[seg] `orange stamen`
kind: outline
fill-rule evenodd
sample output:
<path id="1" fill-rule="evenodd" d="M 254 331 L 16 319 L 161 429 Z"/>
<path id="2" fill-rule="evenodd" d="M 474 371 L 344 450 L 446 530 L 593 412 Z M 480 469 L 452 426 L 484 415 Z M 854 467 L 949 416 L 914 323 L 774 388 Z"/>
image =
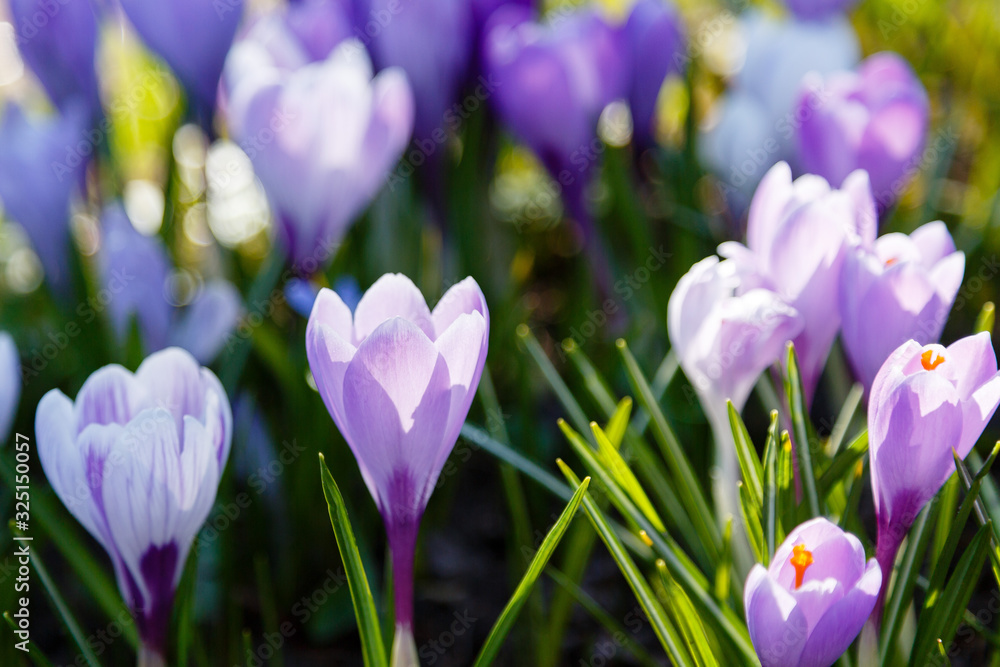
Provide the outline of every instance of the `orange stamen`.
<path id="1" fill-rule="evenodd" d="M 898 258 L 892 257 L 885 261 L 884 265 L 887 267 L 891 266 L 896 263 L 898 262 Z"/>
<path id="2" fill-rule="evenodd" d="M 796 570 L 795 585 L 796 590 L 801 587 L 806 569 L 814 562 L 811 551 L 806 550 L 805 545 L 795 545 L 793 548 L 793 554 L 790 559 L 790 562 Z"/>
<path id="3" fill-rule="evenodd" d="M 944 356 L 939 354 L 935 357 L 933 350 L 929 349 L 923 352 L 921 356 L 921 362 L 924 369 L 930 371 L 935 370 L 937 366 L 938 366 L 945 361 Z"/>

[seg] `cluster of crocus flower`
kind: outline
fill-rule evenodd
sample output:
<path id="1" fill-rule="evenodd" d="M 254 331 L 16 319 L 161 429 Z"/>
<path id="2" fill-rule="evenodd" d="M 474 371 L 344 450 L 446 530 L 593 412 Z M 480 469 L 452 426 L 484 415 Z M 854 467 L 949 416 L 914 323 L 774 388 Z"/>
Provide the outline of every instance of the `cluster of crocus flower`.
<path id="1" fill-rule="evenodd" d="M 118 365 L 105 366 L 89 377 L 73 401 L 56 388 L 47 393 L 38 404 L 35 423 L 38 453 L 45 474 L 62 503 L 101 545 L 111 558 L 121 593 L 132 612 L 143 644 L 139 663 L 148 667 L 165 665 L 172 603 L 192 542 L 211 509 L 231 447 L 232 419 L 229 401 L 217 378 L 183 350 L 172 348 L 150 355 L 133 374 Z"/>
<path id="2" fill-rule="evenodd" d="M 353 313 L 333 290 L 320 291 L 307 324 L 306 341 L 309 365 L 325 405 L 354 454 L 363 477 L 385 522 L 392 559 L 396 621 L 392 664 L 415 665 L 417 661 L 413 633 L 413 561 L 419 522 L 445 462 L 456 442 L 479 383 L 488 349 L 489 311 L 477 283 L 469 277 L 450 288 L 431 312 L 418 288 L 404 275 L 386 274 L 366 291 Z"/>
<path id="3" fill-rule="evenodd" d="M 200 363 L 208 363 L 215 359 L 238 322 L 243 309 L 241 296 L 233 284 L 223 279 L 214 279 L 203 283 L 192 281 L 197 285 L 195 294 L 174 294 L 171 288 L 172 264 L 159 238 L 145 236 L 136 230 L 121 205 L 113 204 L 106 208 L 101 218 L 102 240 L 98 261 L 99 272 L 103 286 L 110 294 L 107 311 L 113 331 L 121 344 L 127 340 L 132 323 L 136 322 L 143 349 L 148 353 L 170 346 L 180 347 L 190 352 Z M 179 307 L 182 299 L 188 302 L 183 308 Z"/>
<path id="4" fill-rule="evenodd" d="M 292 261 L 302 267 L 320 268 L 328 263 L 348 227 L 379 190 L 410 140 L 414 115 L 412 92 L 404 73 L 395 67 L 384 70 L 373 78 L 371 64 L 362 43 L 354 39 L 343 41 L 348 23 L 334 3 L 291 5 L 284 14 L 271 14 L 260 19 L 232 49 L 223 75 L 227 96 L 227 116 L 235 139 L 245 148 L 270 199 L 281 238 Z M 330 30 L 313 32 L 303 30 L 302 12 L 320 13 Z"/>
<path id="5" fill-rule="evenodd" d="M 19 355 L 13 339 L 7 332 L 0 331 L 0 444 L 6 441 L 18 407 L 22 385 L 22 375 Z"/>

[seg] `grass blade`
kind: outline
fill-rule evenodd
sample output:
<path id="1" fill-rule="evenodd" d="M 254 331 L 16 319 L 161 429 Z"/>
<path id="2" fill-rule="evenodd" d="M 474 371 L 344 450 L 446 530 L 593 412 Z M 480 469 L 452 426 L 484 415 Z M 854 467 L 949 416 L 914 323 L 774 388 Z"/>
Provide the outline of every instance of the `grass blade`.
<path id="1" fill-rule="evenodd" d="M 461 436 L 467 439 L 474 445 L 487 451 L 499 459 L 511 465 L 564 501 L 568 501 L 572 496 L 572 492 L 566 485 L 540 466 L 520 453 L 490 437 L 483 429 L 466 422 L 461 429 Z"/>
<path id="2" fill-rule="evenodd" d="M 29 640 L 27 647 L 29 655 L 34 663 L 39 667 L 53 667 L 51 661 L 45 656 L 34 642 Z M 18 631 L 19 629 L 9 611 L 3 611 L 3 617 L 9 626 L 12 633 Z M 96 665 L 99 663 L 92 663 Z"/>
<path id="3" fill-rule="evenodd" d="M 657 559 L 656 566 L 668 600 L 668 608 L 674 621 L 679 628 L 684 638 L 686 646 L 698 667 L 718 667 L 719 663 L 711 649 L 706 630 L 702 623 L 689 597 L 670 575 L 665 562 L 661 559 Z"/>
<path id="4" fill-rule="evenodd" d="M 825 498 L 827 494 L 853 470 L 856 464 L 868 451 L 868 433 L 867 429 L 861 433 L 843 450 L 838 452 L 831 463 L 819 478 L 816 487 L 819 496 Z"/>
<path id="5" fill-rule="evenodd" d="M 682 649 L 683 639 L 670 621 L 651 589 L 648 582 L 639 570 L 621 542 L 589 495 L 585 495 L 583 505 L 592 524 L 611 554 L 647 616 L 658 638 L 674 664 L 681 666 L 692 664 L 692 658 Z M 578 483 L 578 478 L 560 459 L 557 463 L 571 485 Z"/>
<path id="6" fill-rule="evenodd" d="M 778 490 L 776 471 L 776 460 L 779 443 L 778 436 L 778 412 L 774 409 L 770 415 L 770 421 L 764 453 L 763 467 L 764 471 L 763 498 L 763 520 L 765 537 L 766 555 L 765 562 L 769 563 L 775 551 L 776 545 L 776 539 L 779 533 L 777 504 Z"/>
<path id="7" fill-rule="evenodd" d="M 939 505 L 933 501 L 924 508 L 911 528 L 907 540 L 907 545 L 897 569 L 884 614 L 880 638 L 880 653 L 883 657 L 883 664 L 893 665 L 898 636 L 903 623 L 905 613 L 910 604 L 924 554 L 929 543 L 932 533 L 930 529 Z"/>
<path id="8" fill-rule="evenodd" d="M 320 452 L 319 457 L 323 490 L 328 505 L 328 509 L 341 557 L 344 563 L 361 641 L 365 667 L 386 667 L 387 661 L 374 599 L 364 569 L 342 495 L 325 462 L 324 456 Z"/>
<path id="9" fill-rule="evenodd" d="M 809 431 L 808 414 L 796 355 L 793 344 L 789 342 L 786 366 L 785 386 L 795 438 L 795 443 L 798 460 L 799 477 L 801 482 L 810 518 L 822 516 L 812 460 L 812 441 Z"/>
<path id="10" fill-rule="evenodd" d="M 590 422 L 591 430 L 598 444 L 597 457 L 636 505 L 647 517 L 657 530 L 663 533 L 666 529 L 664 525 L 639 482 L 609 438 L 596 422 Z"/>
<path id="11" fill-rule="evenodd" d="M 736 445 L 737 455 L 744 484 L 747 488 L 746 492 L 757 512 L 759 513 L 763 503 L 763 492 L 762 488 L 763 468 L 745 424 L 730 400 L 726 400 L 730 424 Z"/>
<path id="12" fill-rule="evenodd" d="M 492 664 L 511 629 L 521 608 L 527 600 L 532 588 L 564 534 L 585 495 L 590 482 L 589 476 L 578 484 L 576 491 L 559 518 L 542 542 L 517 588 L 495 623 L 474 664 L 478 667 Z"/>

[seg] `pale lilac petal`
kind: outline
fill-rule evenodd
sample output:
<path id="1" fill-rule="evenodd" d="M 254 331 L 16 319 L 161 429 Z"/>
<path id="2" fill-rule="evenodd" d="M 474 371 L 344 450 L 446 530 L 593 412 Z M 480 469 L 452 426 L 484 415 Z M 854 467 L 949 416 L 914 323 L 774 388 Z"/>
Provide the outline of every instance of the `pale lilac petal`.
<path id="1" fill-rule="evenodd" d="M 451 399 L 449 371 L 446 363 L 428 337 L 412 323 L 397 316 L 382 324 L 363 341 L 345 373 L 343 406 L 348 420 L 348 441 L 369 482 L 376 488 L 370 488 L 388 524 L 401 515 L 412 519 L 413 512 L 422 510 L 431 489 L 426 484 L 437 475 L 436 464 L 447 431 Z"/>
<path id="2" fill-rule="evenodd" d="M 76 430 L 80 433 L 88 424 L 127 424 L 137 412 L 148 404 L 150 399 L 146 389 L 130 372 L 118 365 L 109 365 L 98 370 L 90 376 L 79 391 L 74 406 Z"/>
<path id="3" fill-rule="evenodd" d="M 875 605 L 882 582 L 881 570 L 875 559 L 870 559 L 864 574 L 857 580 L 857 584 L 840 599 L 832 605 L 815 625 L 802 651 L 799 667 L 829 667 L 848 649 L 863 627 Z"/>
<path id="4" fill-rule="evenodd" d="M 760 565 L 755 565 L 746 586 L 745 601 L 747 625 L 752 642 L 763 667 L 793 667 L 798 665 L 808 636 L 808 626 L 805 616 L 796 604 L 792 595 L 773 580 Z"/>
<path id="5" fill-rule="evenodd" d="M 200 364 L 207 364 L 216 358 L 226 343 L 227 339 L 236 327 L 243 311 L 242 297 L 233 284 L 225 280 L 214 280 L 207 283 L 198 296 L 175 321 L 170 332 L 170 345 L 183 348 L 192 354 Z"/>
<path id="6" fill-rule="evenodd" d="M 432 340 L 435 338 L 434 324 L 428 307 L 422 294 L 409 278 L 401 274 L 384 274 L 366 292 L 359 303 L 354 315 L 354 341 L 357 345 L 373 332 L 382 323 L 394 317 L 401 317 L 416 325 Z"/>
<path id="7" fill-rule="evenodd" d="M 440 337 L 444 332 L 460 315 L 474 312 L 478 312 L 484 317 L 487 332 L 489 328 L 489 312 L 485 298 L 479 286 L 473 278 L 467 277 L 450 288 L 440 299 L 433 310 L 432 317 L 436 337 Z"/>
<path id="8" fill-rule="evenodd" d="M 350 309 L 336 292 L 327 288 L 322 288 L 316 297 L 309 319 L 308 327 L 322 325 L 338 335 L 343 341 L 350 343 L 354 340 L 353 314 Z"/>
<path id="9" fill-rule="evenodd" d="M 748 214 L 747 233 L 747 245 L 753 252 L 764 252 L 770 247 L 782 220 L 782 214 L 792 194 L 792 174 L 789 165 L 783 161 L 777 163 L 764 175 L 754 194 Z"/>
<path id="10" fill-rule="evenodd" d="M 0 439 L 5 441 L 17 411 L 21 392 L 22 374 L 20 358 L 12 337 L 5 332 L 0 332 Z"/>
<path id="11" fill-rule="evenodd" d="M 443 440 L 444 444 L 435 463 L 435 468 L 442 466 L 456 440 L 467 415 L 476 392 L 486 359 L 488 327 L 486 321 L 478 310 L 459 316 L 439 337 L 434 345 L 447 365 L 451 387 L 451 400 L 448 417 L 449 423 Z"/>
<path id="12" fill-rule="evenodd" d="M 307 327 L 306 340 L 307 358 L 319 392 L 328 410 L 347 440 L 351 441 L 349 422 L 343 406 L 344 386 L 344 376 L 350 362 L 355 356 L 356 348 L 321 321 L 312 319 Z"/>
<path id="13" fill-rule="evenodd" d="M 184 422 L 182 418 L 186 415 L 191 415 L 202 421 L 205 416 L 207 388 L 204 383 L 201 368 L 192 356 L 179 348 L 169 348 L 148 356 L 136 371 L 135 380 L 144 386 L 152 406 L 166 409 L 173 416 L 178 434 L 183 434 Z"/>

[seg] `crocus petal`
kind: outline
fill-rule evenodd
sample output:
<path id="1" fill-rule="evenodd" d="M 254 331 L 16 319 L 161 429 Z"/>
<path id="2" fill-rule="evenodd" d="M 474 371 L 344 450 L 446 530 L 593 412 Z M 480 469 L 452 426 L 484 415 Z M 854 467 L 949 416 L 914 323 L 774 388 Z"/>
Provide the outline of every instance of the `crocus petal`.
<path id="1" fill-rule="evenodd" d="M 417 325 L 432 341 L 436 337 L 430 311 L 422 294 L 409 278 L 401 274 L 385 274 L 372 285 L 359 302 L 354 315 L 354 329 L 355 341 L 360 342 L 370 335 L 380 324 L 393 317 L 401 317 Z"/>
<path id="2" fill-rule="evenodd" d="M 119 365 L 109 365 L 93 373 L 80 389 L 74 407 L 76 424 L 78 432 L 90 424 L 126 424 L 149 400 L 145 389 L 132 374 Z"/>
<path id="3" fill-rule="evenodd" d="M 487 341 L 488 325 L 484 317 L 477 310 L 460 315 L 435 341 L 435 346 L 447 365 L 451 387 L 451 399 L 449 411 L 449 424 L 443 439 L 444 446 L 439 452 L 435 467 L 443 466 L 456 440 L 467 415 L 480 380 L 487 353 Z"/>
<path id="4" fill-rule="evenodd" d="M 5 441 L 17 411 L 21 390 L 21 367 L 19 355 L 14 342 L 10 335 L 5 332 L 0 332 L 0 439 Z"/>
<path id="5" fill-rule="evenodd" d="M 474 279 L 468 277 L 454 285 L 444 294 L 435 306 L 432 312 L 432 318 L 436 336 L 441 336 L 448 327 L 462 314 L 466 314 L 475 311 L 480 313 L 485 318 L 487 331 L 489 323 L 489 313 L 483 293 Z"/>
<path id="6" fill-rule="evenodd" d="M 747 624 L 754 648 L 764 667 L 789 667 L 798 666 L 808 635 L 808 627 L 806 619 L 792 595 L 768 576 L 763 566 L 755 565 L 752 569 L 745 588 L 745 601 Z"/>
<path id="7" fill-rule="evenodd" d="M 170 345 L 187 349 L 200 364 L 207 364 L 216 358 L 239 321 L 243 309 L 241 296 L 233 284 L 225 280 L 214 280 L 207 283 L 196 298 L 175 321 L 170 330 Z"/>
<path id="8" fill-rule="evenodd" d="M 802 651 L 799 667 L 829 667 L 848 649 L 861 630 L 874 607 L 882 582 L 881 570 L 875 559 L 870 559 L 864 574 L 853 588 L 846 592 L 843 598 L 834 603 L 813 627 Z"/>
<path id="9" fill-rule="evenodd" d="M 357 349 L 327 324 L 327 320 L 316 317 L 316 309 L 307 327 L 306 342 L 308 360 L 319 391 L 327 408 L 342 431 L 349 431 L 349 422 L 343 406 L 344 378 L 348 365 L 355 355 Z M 350 442 L 351 438 L 349 433 L 345 432 L 344 436 Z"/>
<path id="10" fill-rule="evenodd" d="M 347 436 L 356 457 L 374 488 L 369 488 L 388 524 L 397 518 L 412 520 L 413 512 L 422 510 L 428 496 L 437 472 L 434 468 L 447 431 L 451 397 L 447 364 L 426 334 L 411 322 L 394 316 L 380 325 L 363 341 L 345 373 L 343 402 L 349 425 Z"/>

